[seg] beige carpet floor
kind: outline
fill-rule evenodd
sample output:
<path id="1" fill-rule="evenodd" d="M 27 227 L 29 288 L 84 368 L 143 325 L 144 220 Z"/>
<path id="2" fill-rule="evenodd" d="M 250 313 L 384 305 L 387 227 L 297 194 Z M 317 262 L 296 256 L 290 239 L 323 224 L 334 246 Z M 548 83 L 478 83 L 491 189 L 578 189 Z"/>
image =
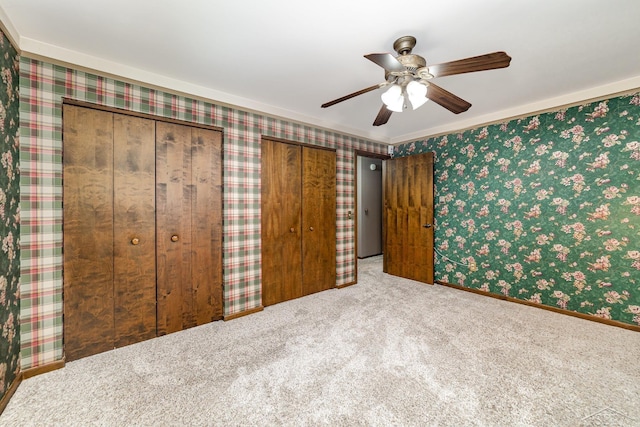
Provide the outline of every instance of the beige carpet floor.
<path id="1" fill-rule="evenodd" d="M 266 308 L 263 312 L 226 322 L 217 322 L 68 363 L 64 369 L 24 380 L 0 418 L 0 426 L 212 426 L 275 425 L 316 426 L 640 426 L 640 333 L 439 286 L 431 286 L 382 274 L 380 257 L 360 261 L 359 284 L 339 290 L 332 290 Z"/>

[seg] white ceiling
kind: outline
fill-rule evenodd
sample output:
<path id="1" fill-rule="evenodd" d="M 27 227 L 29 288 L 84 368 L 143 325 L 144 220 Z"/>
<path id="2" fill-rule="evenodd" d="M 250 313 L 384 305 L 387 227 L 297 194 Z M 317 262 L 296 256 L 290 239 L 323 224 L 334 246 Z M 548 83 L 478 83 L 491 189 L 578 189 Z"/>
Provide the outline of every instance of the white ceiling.
<path id="1" fill-rule="evenodd" d="M 408 2 L 372 0 L 327 0 L 310 2 L 298 0 L 249 1 L 233 0 L 0 0 L 0 20 L 25 54 L 45 57 L 232 105 L 365 137 L 386 143 L 396 143 L 640 87 L 640 0 L 427 0 Z M 323 110 L 320 104 L 384 81 L 384 70 L 362 56 L 369 53 L 393 52 L 393 40 L 404 35 L 414 35 L 418 42 L 414 52 L 425 57 L 429 65 L 504 50 L 513 58 L 509 68 L 439 78 L 433 82 L 470 102 L 473 107 L 458 116 L 430 101 L 418 110 L 394 114 L 386 125 L 373 128 L 372 123 L 381 105 L 379 89 Z"/>

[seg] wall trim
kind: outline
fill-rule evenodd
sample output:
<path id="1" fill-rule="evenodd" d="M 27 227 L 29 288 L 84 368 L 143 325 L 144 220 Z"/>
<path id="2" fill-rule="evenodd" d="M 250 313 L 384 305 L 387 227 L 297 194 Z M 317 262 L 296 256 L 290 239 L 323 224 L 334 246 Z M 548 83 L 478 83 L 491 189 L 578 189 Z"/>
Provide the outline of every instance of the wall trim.
<path id="1" fill-rule="evenodd" d="M 20 371 L 13 382 L 9 387 L 0 401 L 0 415 L 1 415 L 21 383 L 23 379 L 23 375 Z"/>
<path id="2" fill-rule="evenodd" d="M 355 149 L 354 152 L 356 157 L 359 156 L 373 158 L 384 160 L 392 159 L 391 158 L 391 156 L 385 153 L 386 154 L 373 153 L 368 151 L 357 149 Z"/>
<path id="3" fill-rule="evenodd" d="M 316 128 L 382 144 L 389 144 L 388 140 L 375 135 L 373 130 L 369 133 L 347 126 L 316 119 L 294 111 L 285 109 L 213 89 L 111 61 L 45 43 L 26 37 L 20 37 L 20 49 L 23 57 L 69 68 L 153 89 L 234 109 Z"/>
<path id="4" fill-rule="evenodd" d="M 158 115 L 148 114 L 122 108 L 112 107 L 100 104 L 82 101 L 71 98 L 63 97 L 62 100 L 63 105 L 69 105 L 109 112 L 112 113 L 158 121 L 181 125 L 197 128 L 216 131 L 224 133 L 224 128 L 217 126 L 191 121 L 178 119 L 174 119 Z"/>
<path id="5" fill-rule="evenodd" d="M 46 364 L 31 368 L 23 370 L 22 375 L 23 379 L 27 379 L 32 377 L 46 373 L 63 368 L 65 367 L 66 361 L 64 357 L 63 359 Z"/>
<path id="6" fill-rule="evenodd" d="M 389 143 L 393 145 L 401 145 L 417 141 L 425 141 L 429 139 L 456 133 L 461 133 L 467 130 L 474 129 L 555 111 L 594 102 L 617 97 L 640 91 L 640 75 L 631 78 L 567 94 L 537 102 L 518 106 L 466 120 L 462 120 L 394 138 Z"/>
<path id="7" fill-rule="evenodd" d="M 19 60 L 21 52 L 19 45 L 19 35 L 13 23 L 9 18 L 4 8 L 0 6 L 0 31 L 7 39 L 12 48 L 16 50 L 16 58 Z M 22 372 L 20 368 L 20 357 L 18 360 L 18 372 L 11 384 L 9 385 L 0 399 L 0 415 L 1 415 L 21 383 L 23 378 Z M 20 258 L 18 255 L 17 260 L 20 264 Z M 18 348 L 20 345 L 20 338 L 18 341 Z M 19 327 L 20 323 L 18 319 L 17 323 Z M 20 104 L 19 99 L 17 104 Z M 16 85 L 20 86 L 17 82 Z M 20 287 L 18 283 L 18 288 Z"/>
<path id="8" fill-rule="evenodd" d="M 264 311 L 264 306 L 260 306 L 255 308 L 232 314 L 223 316 L 223 321 L 227 321 L 235 319 L 259 312 Z"/>
<path id="9" fill-rule="evenodd" d="M 596 322 L 637 332 L 640 332 L 640 326 L 633 325 L 613 320 L 607 319 L 568 310 L 545 305 L 532 302 L 489 292 L 478 289 L 466 287 L 437 280 L 434 283 L 444 286 L 493 298 L 529 306 L 570 316 L 582 319 Z"/>
<path id="10" fill-rule="evenodd" d="M 459 120 L 443 125 L 395 137 L 382 137 L 374 133 L 304 115 L 296 112 L 199 85 L 186 82 L 155 73 L 72 50 L 20 35 L 4 10 L 0 6 L 0 27 L 12 41 L 14 46 L 22 56 L 55 64 L 164 91 L 241 110 L 334 132 L 383 144 L 399 145 L 418 140 L 424 140 L 438 136 L 537 114 L 547 111 L 589 102 L 593 100 L 613 97 L 640 88 L 640 75 L 625 79 L 518 106 L 474 118 Z"/>
<path id="11" fill-rule="evenodd" d="M 640 75 L 623 80 L 581 90 L 532 103 L 520 105 L 474 118 L 456 120 L 447 124 L 414 132 L 396 137 L 382 137 L 371 130 L 354 129 L 347 125 L 330 122 L 285 109 L 224 92 L 179 80 L 162 75 L 46 43 L 38 40 L 20 36 L 20 47 L 23 56 L 63 65 L 101 75 L 107 74 L 123 81 L 129 80 L 148 87 L 155 86 L 166 92 L 177 91 L 187 96 L 204 98 L 216 104 L 226 106 L 307 125 L 385 144 L 397 145 L 416 140 L 427 139 L 437 135 L 453 133 L 460 129 L 468 129 L 483 126 L 488 123 L 507 121 L 516 117 L 533 115 L 538 111 L 561 108 L 565 105 L 575 103 L 585 103 L 594 98 L 608 98 L 625 91 L 630 91 L 640 87 Z"/>
<path id="12" fill-rule="evenodd" d="M 18 53 L 19 54 L 21 53 L 20 44 L 20 35 L 16 29 L 13 23 L 9 17 L 4 9 L 0 5 L 0 30 L 2 30 Z"/>
<path id="13" fill-rule="evenodd" d="M 286 139 L 260 134 L 260 141 L 265 140 L 269 140 L 275 142 L 304 147 L 306 147 L 323 150 L 330 151 L 337 153 L 337 148 L 333 148 L 324 146 L 316 145 L 308 143 L 300 142 L 293 140 Z"/>

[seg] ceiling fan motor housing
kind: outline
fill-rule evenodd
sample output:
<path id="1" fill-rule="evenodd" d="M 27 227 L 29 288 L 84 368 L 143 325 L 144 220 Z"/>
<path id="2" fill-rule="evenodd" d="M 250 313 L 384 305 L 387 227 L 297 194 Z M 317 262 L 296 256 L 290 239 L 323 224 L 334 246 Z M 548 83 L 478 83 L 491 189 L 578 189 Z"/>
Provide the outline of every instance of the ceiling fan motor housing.
<path id="1" fill-rule="evenodd" d="M 419 80 L 423 81 L 433 77 L 428 71 L 426 64 L 426 60 L 421 56 L 413 54 L 407 54 L 396 57 L 396 58 L 405 68 L 404 72 L 385 71 L 385 80 L 388 81 L 393 80 L 401 85 L 404 80 L 405 84 L 412 80 Z"/>
<path id="2" fill-rule="evenodd" d="M 399 54 L 396 58 L 399 62 L 411 72 L 415 73 L 418 69 L 426 66 L 426 60 L 422 56 L 411 54 L 412 50 L 415 46 L 417 41 L 415 37 L 411 36 L 404 36 L 397 39 L 394 43 L 393 48 Z"/>
<path id="3" fill-rule="evenodd" d="M 394 42 L 393 47 L 396 52 L 400 55 L 410 54 L 417 41 L 415 37 L 411 36 L 404 36 L 399 38 Z"/>
<path id="4" fill-rule="evenodd" d="M 398 61 L 410 71 L 414 72 L 418 69 L 426 66 L 426 60 L 422 57 L 418 55 L 412 54 L 407 54 L 405 55 L 401 55 L 396 58 Z"/>

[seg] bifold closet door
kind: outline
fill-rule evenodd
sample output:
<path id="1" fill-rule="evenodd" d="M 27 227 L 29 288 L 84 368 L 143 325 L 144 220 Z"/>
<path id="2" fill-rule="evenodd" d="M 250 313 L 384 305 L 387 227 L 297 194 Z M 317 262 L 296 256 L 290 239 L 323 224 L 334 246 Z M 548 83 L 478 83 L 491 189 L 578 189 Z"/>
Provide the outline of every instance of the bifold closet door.
<path id="1" fill-rule="evenodd" d="M 154 121 L 64 104 L 63 119 L 63 175 L 64 335 L 66 361 L 73 360 L 154 337 L 156 333 L 155 315 L 155 217 L 154 194 L 155 169 L 154 152 L 155 148 Z"/>
<path id="2" fill-rule="evenodd" d="M 155 122 L 151 120 L 114 113 L 114 236 L 113 251 L 114 297 L 115 317 L 114 321 L 115 333 L 115 347 L 119 347 L 156 337 L 156 275 L 155 252 Z"/>
<path id="3" fill-rule="evenodd" d="M 106 112 L 64 105 L 63 112 L 63 221 L 63 296 L 65 357 L 68 361 L 114 349 L 113 247 L 113 114 Z"/>
<path id="4" fill-rule="evenodd" d="M 336 277 L 336 151 L 274 141 L 264 138 L 262 142 L 262 188 L 261 192 L 262 260 L 262 302 L 266 306 L 335 287 Z"/>
<path id="5" fill-rule="evenodd" d="M 223 318 L 223 293 L 222 286 L 223 280 L 222 247 L 223 243 L 222 222 L 222 132 L 198 128 L 191 128 L 191 149 L 192 157 L 191 184 L 192 188 L 191 210 L 192 250 L 191 254 L 192 270 L 192 286 L 194 290 L 194 303 L 195 311 L 194 316 L 196 325 L 200 325 Z"/>
<path id="6" fill-rule="evenodd" d="M 302 150 L 300 146 L 263 139 L 261 144 L 262 164 L 261 212 L 262 242 L 262 301 L 265 306 L 288 300 L 302 296 L 301 217 L 302 202 L 301 175 Z"/>
<path id="7" fill-rule="evenodd" d="M 157 335 L 163 335 L 220 319 L 222 315 L 222 270 L 221 149 L 222 137 L 220 132 L 164 122 L 156 122 L 156 191 L 157 273 Z"/>
<path id="8" fill-rule="evenodd" d="M 335 151 L 303 147 L 302 179 L 302 228 L 303 232 L 302 241 L 302 254 L 303 276 L 302 292 L 305 295 L 333 288 L 336 282 L 336 155 Z"/>

